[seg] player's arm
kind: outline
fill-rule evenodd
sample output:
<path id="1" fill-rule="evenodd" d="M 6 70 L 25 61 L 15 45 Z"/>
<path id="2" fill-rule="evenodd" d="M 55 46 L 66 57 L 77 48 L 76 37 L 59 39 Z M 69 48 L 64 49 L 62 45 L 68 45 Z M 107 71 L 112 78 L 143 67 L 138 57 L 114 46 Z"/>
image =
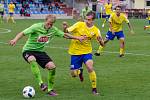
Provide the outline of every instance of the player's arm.
<path id="1" fill-rule="evenodd" d="M 132 27 L 128 19 L 126 18 L 128 17 L 125 17 L 125 21 L 128 25 L 130 32 L 130 34 L 134 34 L 133 28 Z"/>
<path id="2" fill-rule="evenodd" d="M 20 33 L 18 33 L 14 39 L 10 40 L 9 44 L 12 46 L 15 46 L 18 40 L 21 39 L 24 35 L 23 31 L 22 33 L 21 31 Z"/>
<path id="3" fill-rule="evenodd" d="M 101 46 L 104 46 L 104 41 L 101 35 L 100 30 L 98 30 L 96 36 L 97 41 L 98 41 Z"/>
<path id="4" fill-rule="evenodd" d="M 64 33 L 64 38 L 71 39 L 79 40 L 81 42 L 87 39 L 87 37 L 85 36 L 74 36 L 68 33 Z"/>
<path id="5" fill-rule="evenodd" d="M 134 33 L 133 29 L 130 23 L 127 23 L 131 34 L 135 34 Z"/>
<path id="6" fill-rule="evenodd" d="M 98 36 L 97 39 L 100 45 L 103 46 L 104 46 L 104 42 L 102 37 L 100 36 Z"/>

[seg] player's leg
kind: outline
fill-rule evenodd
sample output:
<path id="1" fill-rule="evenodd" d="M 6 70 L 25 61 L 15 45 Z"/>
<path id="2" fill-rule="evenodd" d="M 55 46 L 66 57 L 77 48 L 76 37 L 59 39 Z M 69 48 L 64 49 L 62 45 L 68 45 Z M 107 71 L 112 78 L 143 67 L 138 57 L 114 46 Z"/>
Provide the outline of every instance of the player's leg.
<path id="1" fill-rule="evenodd" d="M 106 27 L 105 26 L 106 20 L 107 22 L 106 18 L 105 18 L 102 25 L 102 28 Z"/>
<path id="2" fill-rule="evenodd" d="M 144 30 L 149 29 L 150 29 L 150 25 L 146 26 L 144 26 Z"/>
<path id="3" fill-rule="evenodd" d="M 48 88 L 48 89 L 48 95 L 53 96 L 59 95 L 53 90 L 54 83 L 55 73 L 56 68 L 55 70 L 56 67 L 51 58 L 44 52 L 37 52 L 35 55 L 37 59 L 37 63 L 43 68 L 46 68 L 48 70 L 48 87 L 47 86 L 47 85 L 44 84 L 42 88 L 41 86 L 41 89 L 46 90 Z"/>
<path id="4" fill-rule="evenodd" d="M 9 21 L 11 16 L 11 14 L 10 12 L 7 16 L 7 20 L 6 18 L 8 24 Z"/>
<path id="5" fill-rule="evenodd" d="M 119 39 L 120 43 L 120 53 L 119 57 L 123 57 L 125 52 L 125 45 L 124 38 L 121 38 Z"/>
<path id="6" fill-rule="evenodd" d="M 10 16 L 11 21 L 12 19 L 12 23 L 16 23 L 14 20 L 14 13 L 11 13 Z"/>
<path id="7" fill-rule="evenodd" d="M 55 64 L 51 61 L 49 61 L 45 66 L 46 69 L 48 69 L 48 95 L 53 96 L 57 96 L 58 94 L 54 91 L 53 86 L 54 88 L 54 84 L 55 74 L 56 68 Z"/>
<path id="8" fill-rule="evenodd" d="M 96 56 L 100 56 L 104 50 L 104 46 L 100 45 L 98 49 L 94 55 Z M 104 44 L 105 44 L 110 41 L 106 38 L 104 40 Z"/>
<path id="9" fill-rule="evenodd" d="M 120 44 L 120 52 L 119 57 L 123 57 L 125 52 L 125 37 L 123 33 L 123 31 L 119 31 L 121 32 L 117 32 L 116 35 L 119 40 Z"/>
<path id="10" fill-rule="evenodd" d="M 24 59 L 31 65 L 31 70 L 37 81 L 40 86 L 43 84 L 42 78 L 41 75 L 38 64 L 36 61 L 36 59 L 34 55 L 34 54 L 31 53 L 33 52 L 24 52 L 23 55 Z"/>
<path id="11" fill-rule="evenodd" d="M 96 56 L 100 56 L 103 51 L 104 51 L 104 47 L 107 45 L 105 44 L 109 42 L 109 40 L 113 40 L 115 37 L 114 33 L 113 35 L 112 32 L 108 31 L 104 40 L 104 42 L 105 46 L 102 46 L 100 45 L 97 51 L 94 55 Z"/>
<path id="12" fill-rule="evenodd" d="M 70 72 L 72 77 L 76 77 L 79 76 L 81 82 L 84 80 L 83 75 L 82 61 L 82 55 L 71 55 L 71 59 Z"/>
<path id="13" fill-rule="evenodd" d="M 84 54 L 84 59 L 83 59 L 89 74 L 90 82 L 91 80 L 92 93 L 98 95 L 96 94 L 100 94 L 97 92 L 97 82 L 96 84 L 97 80 L 96 77 L 97 79 L 96 75 L 95 70 L 94 72 L 93 65 L 92 54 L 86 54 L 85 56 Z"/>
<path id="14" fill-rule="evenodd" d="M 111 15 L 106 15 L 106 17 L 102 25 L 103 29 L 105 26 L 105 24 L 108 20 L 110 16 Z"/>
<path id="15" fill-rule="evenodd" d="M 3 12 L 0 12 L 0 21 L 2 24 L 3 20 Z"/>

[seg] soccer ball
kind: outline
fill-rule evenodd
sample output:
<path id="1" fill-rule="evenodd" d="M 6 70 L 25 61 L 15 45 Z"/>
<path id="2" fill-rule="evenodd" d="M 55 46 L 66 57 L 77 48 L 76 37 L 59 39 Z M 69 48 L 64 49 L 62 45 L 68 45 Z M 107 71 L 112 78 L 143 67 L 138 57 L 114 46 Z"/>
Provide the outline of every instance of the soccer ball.
<path id="1" fill-rule="evenodd" d="M 26 86 L 26 88 L 25 86 L 23 90 L 22 93 L 23 91 L 23 96 L 26 98 L 30 98 L 34 97 L 35 93 L 35 92 L 34 88 L 30 86 Z"/>

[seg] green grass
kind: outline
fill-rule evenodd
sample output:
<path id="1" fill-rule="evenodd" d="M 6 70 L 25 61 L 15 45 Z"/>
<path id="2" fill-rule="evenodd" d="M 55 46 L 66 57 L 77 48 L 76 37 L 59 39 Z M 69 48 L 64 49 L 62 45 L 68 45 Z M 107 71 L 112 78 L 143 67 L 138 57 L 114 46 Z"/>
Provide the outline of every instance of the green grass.
<path id="1" fill-rule="evenodd" d="M 150 51 L 149 53 L 150 47 L 149 42 L 150 38 L 150 34 L 146 31 L 143 30 L 143 26 L 146 24 L 146 20 L 140 20 L 136 19 L 134 20 L 130 20 L 134 28 L 135 34 L 133 35 L 128 34 L 128 28 L 125 24 L 124 30 L 126 37 L 126 51 L 127 53 L 124 58 L 119 58 L 117 53 L 112 53 L 104 52 L 103 56 L 97 57 L 93 56 L 94 61 L 94 65 L 97 75 L 97 89 L 101 92 L 102 96 L 93 96 L 91 93 L 91 87 L 86 69 L 84 68 L 84 74 L 85 80 L 82 84 L 78 78 L 71 78 L 69 71 L 70 57 L 65 48 L 68 48 L 70 40 L 68 40 L 61 38 L 54 38 L 46 48 L 46 51 L 54 61 L 57 67 L 56 77 L 55 84 L 55 88 L 60 95 L 56 97 L 50 97 L 41 91 L 40 91 L 38 86 L 31 72 L 29 64 L 28 64 L 23 60 L 21 50 L 24 43 L 27 38 L 26 37 L 19 41 L 15 47 L 12 47 L 7 44 L 17 33 L 28 27 L 34 23 L 40 22 L 44 20 L 17 20 L 17 24 L 8 24 L 6 23 L 0 24 L 0 32 L 2 31 L 1 28 L 11 29 L 11 33 L 0 33 L 1 38 L 0 43 L 0 100 L 22 100 L 24 99 L 22 95 L 22 90 L 25 86 L 30 85 L 34 87 L 36 91 L 36 94 L 33 100 L 149 100 L 150 96 L 150 72 L 149 67 Z M 107 44 L 105 51 L 114 52 L 119 52 L 119 41 L 115 40 Z M 42 75 L 45 82 L 47 78 L 47 74 L 45 70 L 41 69 Z M 107 31 L 107 26 L 103 29 L 99 26 L 101 30 L 103 37 Z M 96 50 L 98 46 L 98 42 L 97 44 L 96 41 L 93 41 L 93 49 Z M 60 23 L 64 20 L 58 20 L 55 25 L 61 29 Z M 65 20 L 71 23 L 74 23 L 70 20 Z M 55 46 L 57 48 L 51 48 Z"/>

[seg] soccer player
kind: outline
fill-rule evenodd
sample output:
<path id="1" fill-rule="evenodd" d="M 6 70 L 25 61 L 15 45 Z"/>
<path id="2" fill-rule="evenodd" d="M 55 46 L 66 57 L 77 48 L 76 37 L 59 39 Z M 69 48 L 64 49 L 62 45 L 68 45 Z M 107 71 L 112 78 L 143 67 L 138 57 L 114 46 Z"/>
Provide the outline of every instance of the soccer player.
<path id="1" fill-rule="evenodd" d="M 83 8 L 81 12 L 81 16 L 82 18 L 80 19 L 84 20 L 86 18 L 86 14 L 91 11 L 93 10 L 90 8 L 88 3 L 86 3 L 84 8 Z"/>
<path id="2" fill-rule="evenodd" d="M 117 38 L 120 42 L 120 53 L 119 57 L 123 57 L 124 56 L 125 48 L 125 38 L 124 34 L 122 30 L 122 26 L 123 22 L 126 22 L 127 23 L 130 30 L 130 33 L 133 34 L 134 34 L 134 33 L 129 22 L 129 21 L 126 16 L 122 13 L 121 12 L 121 8 L 122 7 L 118 6 L 117 5 L 115 13 L 113 13 L 109 19 L 109 31 L 108 31 L 104 40 L 105 45 L 108 41 L 109 43 L 109 40 L 113 40 L 116 36 Z M 100 56 L 100 55 L 102 52 L 104 48 L 105 47 L 101 45 L 95 54 L 96 56 Z"/>
<path id="3" fill-rule="evenodd" d="M 8 4 L 9 15 L 7 19 L 7 23 L 10 19 L 13 23 L 17 23 L 14 21 L 13 15 L 14 17 L 15 4 L 14 6 L 13 2 L 10 2 L 9 6 Z"/>
<path id="4" fill-rule="evenodd" d="M 74 77 L 79 76 L 81 81 L 83 81 L 83 78 L 82 73 L 83 75 L 83 70 L 81 70 L 82 66 L 82 63 L 84 63 L 88 71 L 90 80 L 91 82 L 92 89 L 92 93 L 97 95 L 98 94 L 99 94 L 96 87 L 96 74 L 93 67 L 92 52 L 91 40 L 96 38 L 100 44 L 104 46 L 104 44 L 103 40 L 101 36 L 100 30 L 95 26 L 94 25 L 95 13 L 92 11 L 91 11 L 87 13 L 85 20 L 85 22 L 82 22 L 80 21 L 71 26 L 72 27 L 67 28 L 66 25 L 64 27 L 67 31 L 75 36 L 85 36 L 88 38 L 82 42 L 82 43 L 78 41 L 74 40 L 72 40 L 68 51 L 71 56 L 71 66 L 70 64 L 71 75 Z"/>
<path id="5" fill-rule="evenodd" d="M 106 20 L 107 22 L 109 18 L 113 11 L 112 10 L 112 0 L 108 0 L 107 4 L 106 2 L 104 6 L 104 7 L 106 15 L 106 18 L 103 23 L 102 26 L 103 28 L 105 26 Z"/>
<path id="6" fill-rule="evenodd" d="M 55 23 L 56 17 L 53 15 L 47 15 L 47 16 L 44 23 L 38 23 L 34 24 L 28 28 L 21 32 L 17 34 L 15 38 L 10 41 L 10 45 L 15 46 L 19 39 L 20 39 L 24 36 L 28 36 L 28 39 L 26 43 L 23 48 L 22 53 L 23 51 L 23 58 L 30 64 L 31 68 L 31 70 L 37 81 L 42 91 L 44 91 L 48 88 L 48 94 L 48 95 L 53 96 L 59 95 L 53 90 L 54 83 L 55 71 L 56 67 L 52 59 L 48 56 L 46 52 L 43 51 L 44 46 L 49 42 L 52 37 L 56 36 L 60 37 L 64 37 L 72 39 L 76 39 L 78 42 L 78 40 L 82 42 L 82 40 L 86 37 L 80 36 L 82 37 L 74 36 L 73 36 L 67 33 L 65 33 L 53 26 L 54 21 Z M 44 85 L 40 72 L 38 65 L 39 67 L 39 65 L 43 68 L 48 70 L 48 83 L 48 87 L 47 86 L 45 83 Z"/>
<path id="7" fill-rule="evenodd" d="M 1 14 L 0 19 L 1 24 L 3 22 L 4 10 L 4 4 L 2 3 L 0 3 L 0 16 Z"/>
<path id="8" fill-rule="evenodd" d="M 150 27 L 150 9 L 147 13 L 148 17 L 146 19 L 148 20 L 149 24 L 149 25 L 144 26 L 144 30 L 149 29 Z"/>

